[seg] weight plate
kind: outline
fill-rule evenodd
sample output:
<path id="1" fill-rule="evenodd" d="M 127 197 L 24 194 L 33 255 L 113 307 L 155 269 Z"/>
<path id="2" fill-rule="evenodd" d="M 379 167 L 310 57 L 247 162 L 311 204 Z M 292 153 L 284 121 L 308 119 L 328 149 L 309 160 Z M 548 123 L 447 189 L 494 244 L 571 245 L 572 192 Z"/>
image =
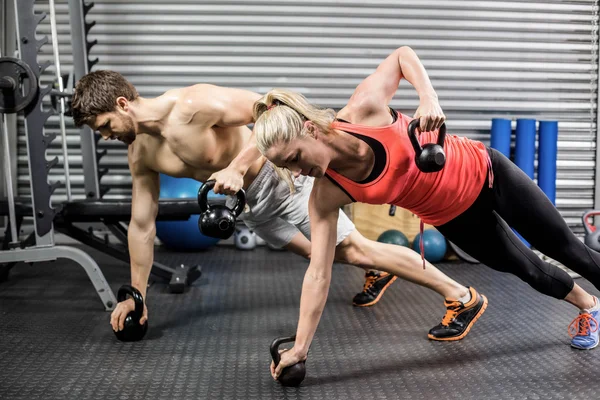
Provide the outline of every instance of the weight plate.
<path id="1" fill-rule="evenodd" d="M 13 88 L 7 88 L 4 84 L 0 90 L 0 113 L 16 113 L 24 109 L 34 101 L 38 93 L 39 87 L 38 81 L 36 76 L 30 67 L 20 59 L 8 57 L 0 57 L 0 81 L 11 83 Z"/>

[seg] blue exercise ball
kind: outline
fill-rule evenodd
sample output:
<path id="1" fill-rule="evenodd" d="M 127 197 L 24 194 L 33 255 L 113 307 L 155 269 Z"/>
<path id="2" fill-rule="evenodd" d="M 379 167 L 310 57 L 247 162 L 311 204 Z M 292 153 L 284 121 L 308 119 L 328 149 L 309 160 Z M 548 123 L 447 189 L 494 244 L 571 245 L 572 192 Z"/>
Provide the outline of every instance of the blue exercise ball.
<path id="1" fill-rule="evenodd" d="M 406 247 L 410 247 L 409 244 L 410 243 L 408 239 L 401 231 L 393 229 L 384 231 L 382 234 L 380 234 L 377 240 L 379 242 L 398 245 Z"/>
<path id="2" fill-rule="evenodd" d="M 447 245 L 445 237 L 438 231 L 433 229 L 428 229 L 423 231 L 424 256 L 427 261 L 433 263 L 441 261 L 445 256 L 447 249 Z M 412 245 L 412 249 L 420 254 L 420 239 L 421 235 L 419 232 L 415 238 Z"/>
<path id="3" fill-rule="evenodd" d="M 198 223 L 199 215 L 193 215 L 186 221 L 156 221 L 156 235 L 167 249 L 178 251 L 194 251 L 203 250 L 213 246 L 218 243 L 220 239 L 203 235 L 198 228 Z M 196 200 L 198 191 L 202 185 L 202 183 L 193 179 L 187 178 L 176 178 L 162 174 L 160 174 L 160 191 L 159 198 L 164 199 L 187 198 Z M 208 196 L 209 202 L 211 198 L 220 197 L 211 191 Z"/>

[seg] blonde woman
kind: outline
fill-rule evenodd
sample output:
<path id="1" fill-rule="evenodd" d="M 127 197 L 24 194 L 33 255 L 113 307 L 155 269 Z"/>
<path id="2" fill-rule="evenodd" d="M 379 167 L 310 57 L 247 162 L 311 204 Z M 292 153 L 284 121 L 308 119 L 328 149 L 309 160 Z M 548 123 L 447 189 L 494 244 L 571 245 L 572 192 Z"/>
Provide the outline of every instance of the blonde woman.
<path id="1" fill-rule="evenodd" d="M 421 101 L 413 118 L 419 119 L 420 143 L 437 142 L 439 128 L 444 124 L 445 118 L 425 69 L 414 51 L 408 47 L 400 47 L 384 60 L 373 73 L 358 86 L 346 106 L 337 113 L 311 105 L 301 94 L 284 90 L 272 90 L 254 105 L 254 131 L 260 151 L 277 166 L 288 168 L 295 174 L 316 177 L 309 202 L 312 244 L 310 265 L 304 277 L 296 342 L 292 349 L 284 353 L 277 368 L 271 366 L 273 377 L 277 378 L 283 368 L 305 359 L 326 302 L 335 247 L 335 225 L 340 207 L 355 201 L 376 204 L 394 204 L 412 211 L 425 222 L 434 225 L 446 237 L 478 260 L 497 270 L 514 274 L 542 293 L 575 305 L 580 312 L 571 325 L 572 346 L 581 349 L 595 348 L 598 343 L 598 316 L 600 308 L 596 298 L 586 292 L 564 271 L 544 262 L 520 241 L 509 227 L 513 226 L 539 250 L 568 266 L 600 287 L 600 254 L 587 247 L 574 236 L 556 209 L 534 182 L 500 153 L 477 141 L 453 135 L 446 136 L 444 147 L 446 162 L 441 171 L 428 173 L 420 171 L 415 162 L 415 153 L 407 133 L 408 125 L 413 119 L 388 107 L 403 77 L 414 86 Z M 466 304 L 449 299 L 447 303 L 450 314 L 446 323 L 459 315 Z"/>

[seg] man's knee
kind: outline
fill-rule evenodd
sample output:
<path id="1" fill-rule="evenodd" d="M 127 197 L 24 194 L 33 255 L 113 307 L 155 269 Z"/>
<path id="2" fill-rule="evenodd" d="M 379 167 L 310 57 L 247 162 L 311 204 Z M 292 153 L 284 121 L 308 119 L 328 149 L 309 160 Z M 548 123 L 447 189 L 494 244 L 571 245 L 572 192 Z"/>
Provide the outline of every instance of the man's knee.
<path id="1" fill-rule="evenodd" d="M 366 248 L 368 240 L 355 230 L 350 235 L 343 240 L 336 248 L 336 261 L 341 262 L 364 268 L 369 268 L 372 264 Z"/>
<path id="2" fill-rule="evenodd" d="M 287 250 L 292 252 L 296 254 L 309 260 L 311 259 L 311 252 L 309 247 L 308 249 L 301 247 L 292 247 L 284 246 Z"/>
<path id="3" fill-rule="evenodd" d="M 288 244 L 284 246 L 285 249 L 303 257 L 310 260 L 311 256 L 311 243 L 300 233 L 299 233 L 293 237 L 293 238 Z"/>

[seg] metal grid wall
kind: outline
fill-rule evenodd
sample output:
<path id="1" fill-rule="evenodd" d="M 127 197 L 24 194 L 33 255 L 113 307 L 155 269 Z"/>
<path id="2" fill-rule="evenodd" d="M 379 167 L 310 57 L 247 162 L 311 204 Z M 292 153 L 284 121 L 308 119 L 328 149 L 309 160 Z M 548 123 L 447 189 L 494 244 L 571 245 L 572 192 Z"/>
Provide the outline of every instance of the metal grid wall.
<path id="1" fill-rule="evenodd" d="M 301 91 L 311 100 L 325 106 L 341 108 L 357 84 L 397 47 L 408 44 L 417 51 L 429 73 L 447 117 L 450 132 L 488 142 L 492 117 L 551 119 L 559 120 L 557 206 L 571 227 L 580 233 L 582 211 L 594 206 L 598 45 L 597 0 L 493 1 L 447 0 L 411 2 L 402 0 L 222 0 L 216 1 L 98 0 L 87 18 L 96 21 L 89 38 L 98 40 L 89 55 L 100 60 L 94 69 L 113 69 L 122 73 L 136 85 L 142 96 L 155 96 L 171 88 L 205 82 L 263 92 L 273 87 L 285 87 Z M 111 187 L 106 198 L 129 197 L 130 181 L 124 144 L 102 142 L 99 147 L 109 151 L 99 164 L 111 170 L 101 181 Z M 69 124 L 68 135 L 72 184 L 77 198 L 83 198 L 83 173 L 78 131 Z M 57 7 L 62 68 L 67 73 L 72 65 L 67 0 L 57 0 Z M 418 105 L 415 91 L 404 81 L 391 105 L 411 115 Z M 24 137 L 21 130 L 19 145 L 19 193 L 24 196 L 29 191 Z M 62 160 L 59 136 L 49 152 Z M 42 47 L 41 59 L 52 59 L 51 45 Z M 63 179 L 61 167 L 51 169 L 52 179 Z M 51 35 L 48 17 L 38 33 Z M 58 130 L 58 118 L 52 118 L 47 126 L 48 130 Z M 38 1 L 37 10 L 48 11 L 48 1 Z M 60 189 L 54 194 L 57 201 L 65 199 L 65 191 Z M 51 67 L 47 72 L 47 82 L 53 78 Z"/>

